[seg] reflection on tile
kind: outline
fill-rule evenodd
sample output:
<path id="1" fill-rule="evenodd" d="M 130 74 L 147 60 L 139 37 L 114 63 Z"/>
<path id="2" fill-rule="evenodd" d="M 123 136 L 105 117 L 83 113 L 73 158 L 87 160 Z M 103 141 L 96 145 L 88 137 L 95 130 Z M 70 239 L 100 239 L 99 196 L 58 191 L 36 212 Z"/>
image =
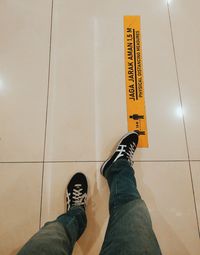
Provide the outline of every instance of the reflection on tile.
<path id="1" fill-rule="evenodd" d="M 193 179 L 194 185 L 195 198 L 197 209 L 198 217 L 199 225 L 200 223 L 200 161 L 196 162 L 191 162 L 191 166 Z"/>
<path id="2" fill-rule="evenodd" d="M 0 247 L 0 255 L 15 255 L 17 252 L 32 235 L 38 230 L 39 224 L 40 207 L 41 189 L 41 178 L 42 164 L 33 164 L 29 163 L 27 164 L 0 164 L 0 178 L 1 182 L 0 189 L 0 198 L 1 204 L 0 217 L 1 221 L 0 234 L 1 238 Z"/>
<path id="3" fill-rule="evenodd" d="M 28 1 L 24 0 L 20 1 L 10 1 L 2 0 L 0 11 L 0 29 L 1 33 L 0 52 L 0 123 L 0 162 L 15 161 L 28 161 L 41 160 L 43 153 L 44 133 L 45 113 L 47 89 L 49 37 L 50 15 L 50 1 L 46 0 L 42 1 Z"/>
<path id="4" fill-rule="evenodd" d="M 199 254 L 200 251 L 197 226 L 194 209 L 193 196 L 190 180 L 188 163 L 158 163 L 135 163 L 136 176 L 138 181 L 138 186 L 143 198 L 146 202 L 151 214 L 154 228 L 164 255 L 169 255 L 173 254 L 180 255 L 188 255 Z M 95 163 L 47 163 L 45 166 L 45 180 L 42 218 L 44 223 L 49 220 L 52 220 L 65 211 L 64 197 L 66 185 L 73 174 L 77 171 L 82 171 L 87 175 L 89 183 L 89 201 L 87 210 L 88 222 L 88 226 L 84 234 L 75 247 L 74 254 L 80 255 L 87 254 L 98 254 L 103 241 L 108 219 L 108 201 L 109 191 L 105 179 L 100 175 L 99 170 L 100 165 Z"/>
<path id="5" fill-rule="evenodd" d="M 200 49 L 200 39 L 199 14 L 200 2 L 195 0 L 190 1 L 184 0 L 177 0 L 171 2 L 170 6 L 170 10 L 172 22 L 173 34 L 174 39 L 178 70 L 179 77 L 183 104 L 184 113 L 185 117 L 188 141 L 189 148 L 190 158 L 198 160 L 200 159 L 200 139 L 198 135 L 200 128 L 200 122 L 199 115 L 200 103 L 199 99 L 200 95 L 199 84 Z M 186 37 L 186 31 L 190 32 Z"/>
<path id="6" fill-rule="evenodd" d="M 200 254 L 200 246 L 195 212 L 193 194 L 192 190 L 188 163 L 184 162 L 176 163 L 169 162 L 161 163 L 156 163 L 139 163 L 135 165 L 137 180 L 138 178 L 138 187 L 146 203 L 150 210 L 154 228 L 158 238 L 163 254 L 168 255 L 174 254 L 179 255 Z"/>
<path id="7" fill-rule="evenodd" d="M 150 148 L 137 151 L 136 158 L 146 160 L 183 159 L 187 158 L 182 116 L 176 114 L 180 106 L 179 95 L 171 39 L 167 7 L 165 1 L 138 1 L 134 3 L 130 0 L 103 2 L 88 0 L 78 7 L 76 2 L 61 1 L 55 1 L 54 12 L 52 55 L 51 71 L 49 115 L 47 134 L 47 142 L 46 159 L 51 160 L 104 160 L 117 140 L 127 131 L 126 115 L 124 61 L 123 20 L 123 15 L 141 15 L 142 25 L 145 85 L 146 102 Z M 79 15 L 74 16 L 75 9 Z M 152 34 L 152 29 L 157 32 Z"/>

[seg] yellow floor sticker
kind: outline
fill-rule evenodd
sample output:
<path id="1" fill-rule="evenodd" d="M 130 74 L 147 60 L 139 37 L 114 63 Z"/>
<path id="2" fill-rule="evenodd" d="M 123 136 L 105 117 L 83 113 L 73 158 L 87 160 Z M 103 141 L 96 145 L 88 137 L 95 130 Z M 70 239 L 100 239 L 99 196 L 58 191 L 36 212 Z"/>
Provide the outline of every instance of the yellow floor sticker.
<path id="1" fill-rule="evenodd" d="M 138 130 L 140 134 L 139 142 L 138 147 L 148 147 L 148 138 L 145 108 L 144 87 L 143 67 L 142 60 L 142 48 L 141 35 L 140 20 L 140 16 L 124 16 L 124 30 L 125 52 L 125 61 L 126 83 L 127 110 L 128 126 L 128 131 Z"/>

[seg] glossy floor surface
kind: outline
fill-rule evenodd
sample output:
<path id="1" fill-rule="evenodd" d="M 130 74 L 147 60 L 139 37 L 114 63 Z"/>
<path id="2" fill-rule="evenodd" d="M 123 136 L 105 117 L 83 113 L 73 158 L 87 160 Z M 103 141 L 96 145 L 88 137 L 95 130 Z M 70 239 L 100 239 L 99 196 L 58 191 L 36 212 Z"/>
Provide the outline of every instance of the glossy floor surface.
<path id="1" fill-rule="evenodd" d="M 89 199 L 87 211 L 88 219 L 88 228 L 73 250 L 76 255 L 91 255 L 98 254 L 103 240 L 108 218 L 108 188 L 106 182 L 99 172 L 100 165 L 107 157 L 115 144 L 127 130 L 126 111 L 123 20 L 124 15 L 141 15 L 141 21 L 147 119 L 150 145 L 148 149 L 138 149 L 135 155 L 135 169 L 139 189 L 149 208 L 153 223 L 163 254 L 168 255 L 200 255 L 199 225 L 200 219 L 200 121 L 199 117 L 200 103 L 200 71 L 200 18 L 199 14 L 200 2 L 196 0 L 114 0 L 105 1 L 91 0 L 81 1 L 57 0 L 20 0 L 1 0 L 0 5 L 0 136 L 0 255 L 14 255 L 27 240 L 47 221 L 53 219 L 65 210 L 64 194 L 66 185 L 70 178 L 77 170 L 82 171 L 88 176 L 89 186 Z"/>

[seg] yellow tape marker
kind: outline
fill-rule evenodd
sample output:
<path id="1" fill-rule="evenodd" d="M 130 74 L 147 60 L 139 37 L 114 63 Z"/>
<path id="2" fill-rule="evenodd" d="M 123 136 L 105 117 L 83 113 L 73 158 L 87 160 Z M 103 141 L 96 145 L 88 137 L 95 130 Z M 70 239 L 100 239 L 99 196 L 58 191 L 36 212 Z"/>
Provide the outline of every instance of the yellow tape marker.
<path id="1" fill-rule="evenodd" d="M 144 79 L 143 75 L 142 52 L 141 32 L 140 25 L 140 16 L 124 16 L 124 30 L 125 52 L 125 61 L 126 83 L 127 110 L 128 126 L 128 131 L 132 131 L 137 130 L 140 132 L 140 137 L 138 147 L 148 147 L 148 137 L 146 119 L 145 105 L 144 92 Z"/>

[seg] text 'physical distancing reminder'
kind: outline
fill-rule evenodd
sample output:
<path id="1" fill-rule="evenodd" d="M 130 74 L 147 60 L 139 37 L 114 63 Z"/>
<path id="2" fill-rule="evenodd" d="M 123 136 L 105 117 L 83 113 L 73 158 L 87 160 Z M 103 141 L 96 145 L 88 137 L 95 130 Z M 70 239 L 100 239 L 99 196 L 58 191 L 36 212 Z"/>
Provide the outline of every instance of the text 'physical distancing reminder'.
<path id="1" fill-rule="evenodd" d="M 124 30 L 125 52 L 125 61 L 126 83 L 127 110 L 128 126 L 128 131 L 138 130 L 140 134 L 139 142 L 137 147 L 148 147 L 148 135 L 147 128 L 145 107 L 144 88 L 143 63 L 142 65 L 142 46 L 141 37 L 140 16 L 124 16 Z"/>

